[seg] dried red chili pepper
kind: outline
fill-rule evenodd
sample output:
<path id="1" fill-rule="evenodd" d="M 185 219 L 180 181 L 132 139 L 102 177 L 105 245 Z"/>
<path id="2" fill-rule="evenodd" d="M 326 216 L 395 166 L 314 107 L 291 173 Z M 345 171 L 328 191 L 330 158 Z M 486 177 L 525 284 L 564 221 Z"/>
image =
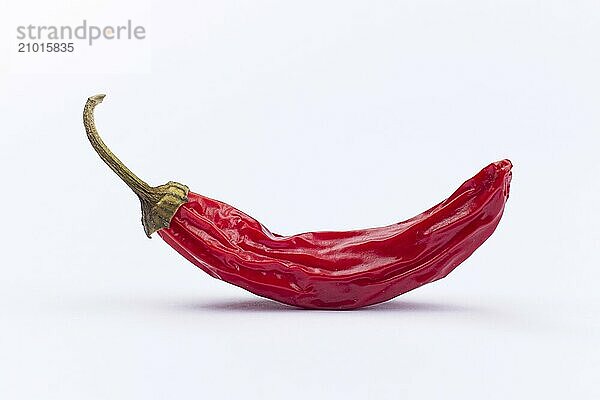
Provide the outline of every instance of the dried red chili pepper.
<path id="1" fill-rule="evenodd" d="M 502 215 L 509 192 L 512 164 L 507 160 L 492 163 L 464 183 L 446 200 L 409 220 L 384 227 L 342 232 L 311 232 L 286 237 L 272 233 L 256 220 L 227 204 L 190 192 L 185 185 L 173 182 L 157 187 L 150 187 L 126 168 L 102 142 L 95 127 L 93 116 L 94 107 L 103 100 L 104 95 L 89 97 L 84 110 L 84 124 L 91 143 L 101 157 L 137 194 L 142 204 L 142 221 L 147 235 L 157 232 L 172 247 L 187 259 L 212 276 L 241 287 L 258 295 L 299 307 L 322 309 L 351 309 L 383 302 L 411 290 L 444 277 L 475 251 L 494 231 Z"/>

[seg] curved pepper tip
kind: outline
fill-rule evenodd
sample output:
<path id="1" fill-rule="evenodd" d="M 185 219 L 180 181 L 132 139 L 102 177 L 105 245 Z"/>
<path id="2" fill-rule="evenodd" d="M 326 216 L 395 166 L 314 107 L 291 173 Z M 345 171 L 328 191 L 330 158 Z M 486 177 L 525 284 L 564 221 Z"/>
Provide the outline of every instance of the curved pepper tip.
<path id="1" fill-rule="evenodd" d="M 495 163 L 494 163 L 501 173 L 503 173 L 504 181 L 504 195 L 507 200 L 510 192 L 510 185 L 512 178 L 512 174 L 511 170 L 513 166 L 512 162 L 508 159 L 504 159 Z"/>
<path id="2" fill-rule="evenodd" d="M 496 166 L 503 170 L 503 171 L 508 172 L 512 169 L 513 165 L 511 161 L 508 159 L 503 159 L 503 160 L 496 162 Z"/>

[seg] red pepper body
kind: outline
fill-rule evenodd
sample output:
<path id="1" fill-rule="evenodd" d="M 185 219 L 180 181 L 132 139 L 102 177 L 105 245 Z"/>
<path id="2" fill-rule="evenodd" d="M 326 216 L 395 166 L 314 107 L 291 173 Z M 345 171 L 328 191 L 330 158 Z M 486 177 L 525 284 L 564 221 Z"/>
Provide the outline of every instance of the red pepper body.
<path id="1" fill-rule="evenodd" d="M 449 198 L 417 216 L 406 221 L 383 227 L 342 232 L 314 232 L 288 236 L 282 236 L 272 233 L 259 222 L 233 207 L 221 202 L 190 192 L 186 203 L 179 208 L 168 227 L 157 232 L 165 241 L 187 259 L 212 276 L 241 287 L 255 294 L 298 307 L 320 309 L 351 309 L 383 302 L 411 290 L 444 277 L 475 251 L 494 231 L 502 215 L 509 192 L 512 165 L 507 159 L 489 165 L 457 189 Z"/>

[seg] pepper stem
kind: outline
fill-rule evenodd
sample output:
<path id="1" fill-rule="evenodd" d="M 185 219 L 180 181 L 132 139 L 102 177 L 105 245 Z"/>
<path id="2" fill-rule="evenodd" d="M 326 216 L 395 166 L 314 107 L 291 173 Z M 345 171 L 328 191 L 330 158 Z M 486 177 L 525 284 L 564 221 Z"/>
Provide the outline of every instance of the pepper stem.
<path id="1" fill-rule="evenodd" d="M 171 220 L 180 206 L 187 202 L 188 187 L 182 184 L 170 181 L 166 184 L 155 187 L 149 185 L 138 177 L 119 160 L 103 142 L 96 128 L 94 120 L 94 108 L 103 101 L 105 94 L 99 94 L 88 98 L 83 111 L 83 120 L 87 136 L 92 146 L 101 158 L 133 191 L 138 197 L 141 203 L 142 215 L 142 222 L 146 235 L 150 238 L 153 233 L 161 229 L 169 227 Z"/>

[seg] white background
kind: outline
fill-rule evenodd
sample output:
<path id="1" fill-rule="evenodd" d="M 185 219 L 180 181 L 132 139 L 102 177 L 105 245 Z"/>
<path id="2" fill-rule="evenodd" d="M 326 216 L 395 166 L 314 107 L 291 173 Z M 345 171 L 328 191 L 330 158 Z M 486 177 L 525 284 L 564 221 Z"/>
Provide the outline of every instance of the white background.
<path id="1" fill-rule="evenodd" d="M 598 137 L 600 125 L 600 2 L 590 1 L 211 1 L 148 2 L 39 0 L 0 3 L 0 168 L 2 172 L 0 299 L 0 399 L 80 399 L 355 398 L 359 399 L 482 398 L 600 398 L 600 343 Z M 515 164 L 512 190 L 505 215 L 494 235 L 449 277 L 378 306 L 351 312 L 302 311 L 281 306 L 209 277 L 184 260 L 157 237 L 146 239 L 141 228 L 137 199 L 96 156 L 85 137 L 80 115 L 86 98 L 99 92 L 109 95 L 96 112 L 97 124 L 107 143 L 139 175 L 155 185 L 171 179 L 187 183 L 194 191 L 225 201 L 245 211 L 279 233 L 378 226 L 406 219 L 438 202 L 487 163 L 507 157 Z M 147 27 L 144 41 L 80 43 L 73 54 L 17 54 L 16 25 L 80 23 L 83 18 L 98 25 L 121 24 L 130 19 Z"/>

